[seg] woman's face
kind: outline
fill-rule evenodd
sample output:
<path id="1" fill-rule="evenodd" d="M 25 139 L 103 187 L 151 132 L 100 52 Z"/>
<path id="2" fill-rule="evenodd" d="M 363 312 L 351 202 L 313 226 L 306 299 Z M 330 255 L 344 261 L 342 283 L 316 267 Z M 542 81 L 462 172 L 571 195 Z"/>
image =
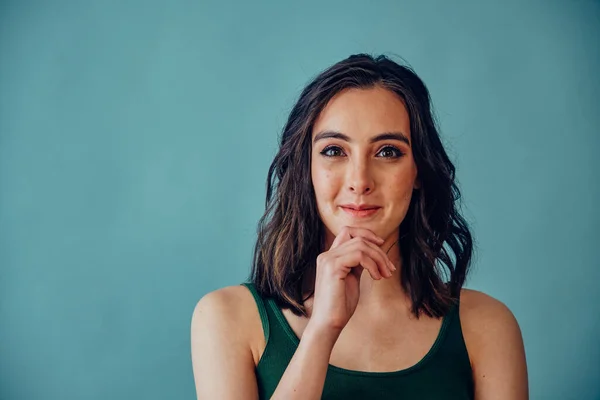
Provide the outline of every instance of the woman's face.
<path id="1" fill-rule="evenodd" d="M 413 157 L 409 117 L 403 102 L 395 93 L 380 87 L 366 89 L 347 89 L 337 94 L 324 108 L 315 122 L 312 133 L 311 175 L 319 214 L 326 228 L 326 238 L 328 247 L 344 225 L 368 228 L 385 239 L 397 239 L 399 226 L 407 212 L 414 189 L 419 187 L 416 166 Z"/>

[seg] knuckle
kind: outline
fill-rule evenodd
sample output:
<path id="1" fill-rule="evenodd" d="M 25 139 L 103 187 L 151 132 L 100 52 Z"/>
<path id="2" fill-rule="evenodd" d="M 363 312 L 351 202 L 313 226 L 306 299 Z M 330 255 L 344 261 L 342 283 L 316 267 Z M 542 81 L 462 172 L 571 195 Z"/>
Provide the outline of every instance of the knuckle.
<path id="1" fill-rule="evenodd" d="M 359 236 L 356 236 L 352 239 L 353 243 L 357 243 L 359 246 L 363 246 L 361 245 L 364 244 L 364 240 L 363 238 Z"/>
<path id="2" fill-rule="evenodd" d="M 369 251 L 371 248 L 365 240 L 361 238 L 358 245 L 361 250 L 365 251 Z"/>
<path id="3" fill-rule="evenodd" d="M 325 264 L 327 263 L 328 258 L 326 254 L 324 253 L 322 253 L 318 255 L 316 261 L 317 267 L 321 267 Z"/>

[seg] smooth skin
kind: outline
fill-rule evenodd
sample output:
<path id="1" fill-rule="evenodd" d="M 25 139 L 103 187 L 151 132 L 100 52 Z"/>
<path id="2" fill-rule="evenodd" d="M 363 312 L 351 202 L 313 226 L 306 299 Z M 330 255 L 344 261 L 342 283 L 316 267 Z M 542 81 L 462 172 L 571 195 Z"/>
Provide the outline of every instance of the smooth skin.
<path id="1" fill-rule="evenodd" d="M 320 399 L 328 364 L 347 369 L 376 372 L 401 370 L 414 365 L 429 351 L 439 332 L 441 320 L 422 315 L 418 320 L 410 312 L 410 301 L 400 284 L 402 258 L 397 243 L 399 226 L 405 216 L 414 190 L 419 190 L 418 172 L 412 156 L 409 117 L 402 100 L 383 87 L 369 89 L 348 89 L 336 95 L 323 110 L 314 125 L 312 135 L 311 173 L 319 214 L 326 228 L 326 247 L 317 259 L 316 275 L 308 278 L 314 282 L 315 295 L 307 301 L 308 318 L 296 316 L 287 309 L 282 312 L 301 341 L 275 392 L 273 399 Z M 198 399 L 218 399 L 258 398 L 255 368 L 266 346 L 259 314 L 251 293 L 244 286 L 230 286 L 208 293 L 196 304 L 191 323 L 192 364 Z M 528 377 L 522 335 L 517 322 L 510 310 L 498 300 L 478 291 L 463 289 L 461 293 L 460 320 L 472 367 L 476 400 L 508 399 L 528 400 Z M 355 217 L 341 206 L 366 203 L 379 207 L 376 213 L 368 217 Z"/>

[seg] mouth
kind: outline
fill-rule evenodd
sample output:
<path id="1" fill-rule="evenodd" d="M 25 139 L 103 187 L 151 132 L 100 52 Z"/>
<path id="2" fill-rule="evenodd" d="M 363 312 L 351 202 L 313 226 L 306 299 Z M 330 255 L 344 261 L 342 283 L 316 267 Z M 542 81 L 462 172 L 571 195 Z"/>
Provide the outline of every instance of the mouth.
<path id="1" fill-rule="evenodd" d="M 353 217 L 362 218 L 373 216 L 375 214 L 382 208 L 378 206 L 366 205 L 361 206 L 351 205 L 343 205 L 339 207 L 344 211 L 344 212 Z"/>

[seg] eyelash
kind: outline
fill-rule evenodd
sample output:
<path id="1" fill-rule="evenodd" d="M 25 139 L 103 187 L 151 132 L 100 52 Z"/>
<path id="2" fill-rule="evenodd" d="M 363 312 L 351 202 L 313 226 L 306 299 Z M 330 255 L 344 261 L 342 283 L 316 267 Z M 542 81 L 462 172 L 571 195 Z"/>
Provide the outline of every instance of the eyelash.
<path id="1" fill-rule="evenodd" d="M 384 150 L 388 150 L 390 149 L 396 152 L 396 156 L 386 157 L 382 157 L 385 158 L 391 158 L 393 159 L 402 157 L 404 154 L 403 152 L 394 146 L 389 145 L 385 145 L 378 153 L 379 153 Z M 325 154 L 330 150 L 334 150 L 333 149 L 341 151 L 342 149 L 338 146 L 330 145 L 332 146 L 328 146 L 319 153 L 325 157 L 329 158 L 340 157 L 338 156 L 334 156 Z"/>

